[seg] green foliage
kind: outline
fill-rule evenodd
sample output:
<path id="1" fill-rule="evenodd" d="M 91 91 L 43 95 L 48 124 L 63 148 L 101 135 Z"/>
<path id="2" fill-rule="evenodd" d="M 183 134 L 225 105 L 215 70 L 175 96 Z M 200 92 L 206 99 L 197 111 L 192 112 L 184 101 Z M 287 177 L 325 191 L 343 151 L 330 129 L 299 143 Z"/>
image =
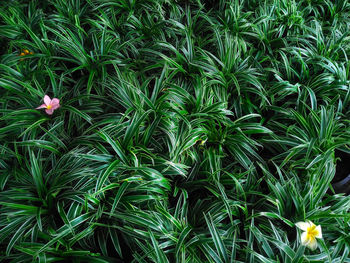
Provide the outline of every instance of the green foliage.
<path id="1" fill-rule="evenodd" d="M 56 0 L 42 1 L 13 0 L 0 2 L 0 262 L 198 262 L 350 262 L 350 197 L 334 191 L 331 184 L 339 179 L 339 161 L 337 157 L 350 154 L 349 18 L 350 2 L 346 0 L 332 1 L 303 0 L 299 1 L 279 0 L 182 1 L 168 0 Z M 322 226 L 323 237 L 317 250 L 312 251 L 302 246 L 295 222 L 308 220 Z M 40 105 L 45 94 L 60 99 L 61 107 L 50 116 L 35 108 Z M 19 56 L 26 49 L 34 53 Z"/>

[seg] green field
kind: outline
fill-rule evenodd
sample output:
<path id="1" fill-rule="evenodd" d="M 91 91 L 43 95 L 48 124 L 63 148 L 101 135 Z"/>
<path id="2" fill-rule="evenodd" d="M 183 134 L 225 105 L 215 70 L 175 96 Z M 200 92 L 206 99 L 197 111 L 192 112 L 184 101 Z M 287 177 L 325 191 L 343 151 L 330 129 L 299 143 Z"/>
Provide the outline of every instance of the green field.
<path id="1" fill-rule="evenodd" d="M 345 181 L 350 170 L 350 0 L 27 0 L 0 0 L 0 262 L 8 263 L 37 262 L 111 263 L 116 262 L 153 263 L 307 263 L 311 262 L 350 263 L 350 182 Z"/>

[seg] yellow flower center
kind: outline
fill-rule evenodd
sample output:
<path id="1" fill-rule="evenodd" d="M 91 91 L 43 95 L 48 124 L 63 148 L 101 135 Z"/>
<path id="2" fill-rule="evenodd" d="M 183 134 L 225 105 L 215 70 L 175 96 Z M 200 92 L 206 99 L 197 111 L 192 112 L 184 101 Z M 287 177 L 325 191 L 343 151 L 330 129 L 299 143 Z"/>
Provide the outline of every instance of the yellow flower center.
<path id="1" fill-rule="evenodd" d="M 316 228 L 315 224 L 314 226 L 308 227 L 307 230 L 307 239 L 314 239 L 317 235 L 318 237 L 319 232 Z"/>
<path id="2" fill-rule="evenodd" d="M 48 106 L 45 108 L 50 109 L 52 108 L 52 105 L 46 105 Z"/>

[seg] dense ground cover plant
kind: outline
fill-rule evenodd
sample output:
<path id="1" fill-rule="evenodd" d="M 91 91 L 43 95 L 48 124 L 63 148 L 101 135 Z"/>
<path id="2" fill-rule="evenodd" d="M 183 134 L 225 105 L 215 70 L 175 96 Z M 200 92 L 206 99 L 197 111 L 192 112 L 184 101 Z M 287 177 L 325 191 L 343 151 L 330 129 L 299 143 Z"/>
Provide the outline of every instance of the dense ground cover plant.
<path id="1" fill-rule="evenodd" d="M 350 262 L 350 196 L 333 190 L 332 183 L 343 179 L 349 172 L 350 113 L 349 61 L 350 3 L 346 0 L 303 0 L 299 1 L 275 0 L 182 1 L 170 0 L 7 0 L 0 3 L 0 262 L 175 262 Z M 317 237 L 318 247 L 313 251 L 315 244 L 306 244 Z"/>

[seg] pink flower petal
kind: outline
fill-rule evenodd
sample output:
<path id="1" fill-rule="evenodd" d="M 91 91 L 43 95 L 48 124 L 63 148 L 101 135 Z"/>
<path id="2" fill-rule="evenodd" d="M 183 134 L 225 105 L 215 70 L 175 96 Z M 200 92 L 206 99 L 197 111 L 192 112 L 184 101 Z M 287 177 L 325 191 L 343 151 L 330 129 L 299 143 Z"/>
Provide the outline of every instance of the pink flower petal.
<path id="1" fill-rule="evenodd" d="M 40 109 L 48 107 L 45 105 L 47 104 L 43 104 L 38 107 L 35 109 Z"/>
<path id="2" fill-rule="evenodd" d="M 44 98 L 44 102 L 47 106 L 48 105 L 51 103 L 51 100 L 49 96 L 47 95 L 45 95 Z"/>
<path id="3" fill-rule="evenodd" d="M 54 109 L 54 110 L 59 108 L 60 107 L 59 100 L 60 99 L 54 98 L 53 98 L 51 102 L 52 109 Z"/>
<path id="4" fill-rule="evenodd" d="M 52 109 L 55 110 L 59 108 L 61 106 L 58 104 L 54 105 L 52 105 Z"/>
<path id="5" fill-rule="evenodd" d="M 48 115 L 52 115 L 54 110 L 52 108 L 50 109 L 46 109 L 45 111 Z"/>

